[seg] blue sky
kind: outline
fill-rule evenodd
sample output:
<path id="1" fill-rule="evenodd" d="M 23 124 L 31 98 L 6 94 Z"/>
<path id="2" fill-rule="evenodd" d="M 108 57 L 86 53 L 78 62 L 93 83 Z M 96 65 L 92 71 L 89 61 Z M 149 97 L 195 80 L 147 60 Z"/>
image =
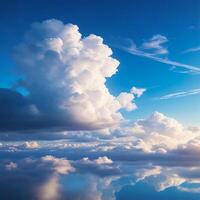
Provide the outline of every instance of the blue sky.
<path id="1" fill-rule="evenodd" d="M 200 108 L 199 104 L 200 100 L 200 1 L 196 0 L 151 0 L 108 0 L 75 0 L 71 1 L 59 0 L 8 0 L 0 2 L 0 132 L 0 174 L 0 199 L 13 200 L 17 199 L 56 200 L 130 200 L 137 199 L 146 200 L 147 196 L 151 199 L 200 200 L 200 161 L 199 157 L 200 149 Z"/>

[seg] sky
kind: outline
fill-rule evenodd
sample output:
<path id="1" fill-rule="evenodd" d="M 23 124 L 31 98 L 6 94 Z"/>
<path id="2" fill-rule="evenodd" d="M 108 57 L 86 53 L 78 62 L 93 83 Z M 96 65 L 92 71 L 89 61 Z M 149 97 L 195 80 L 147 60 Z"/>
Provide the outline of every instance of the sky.
<path id="1" fill-rule="evenodd" d="M 200 196 L 199 158 L 200 130 L 200 108 L 199 104 L 200 96 L 200 62 L 199 58 L 200 48 L 200 2 L 196 0 L 171 1 L 153 0 L 124 0 L 114 1 L 96 0 L 92 1 L 86 0 L 65 1 L 61 0 L 42 1 L 34 0 L 8 0 L 0 2 L 0 137 L 0 198 L 11 200 L 19 199 L 54 200 L 124 200 L 135 199 L 139 200 L 154 199 L 198 200 Z"/>

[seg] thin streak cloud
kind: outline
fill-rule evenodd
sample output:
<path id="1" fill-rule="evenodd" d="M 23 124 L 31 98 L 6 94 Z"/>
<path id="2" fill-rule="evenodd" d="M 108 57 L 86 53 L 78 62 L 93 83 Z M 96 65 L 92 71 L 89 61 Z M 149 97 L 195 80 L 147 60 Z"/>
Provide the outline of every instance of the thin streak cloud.
<path id="1" fill-rule="evenodd" d="M 194 89 L 189 91 L 185 91 L 177 92 L 165 95 L 159 98 L 159 99 L 163 100 L 166 99 L 170 99 L 184 97 L 194 95 L 200 94 L 200 88 L 196 89 Z"/>
<path id="2" fill-rule="evenodd" d="M 182 52 L 185 53 L 198 52 L 200 51 L 200 46 L 196 47 L 195 47 L 187 49 L 184 51 Z"/>
<path id="3" fill-rule="evenodd" d="M 164 58 L 162 58 L 154 56 L 153 55 L 137 49 L 132 47 L 129 48 L 125 47 L 117 47 L 120 49 L 130 54 L 135 55 L 141 57 L 147 58 L 151 60 L 153 60 L 157 62 L 165 64 L 170 65 L 177 67 L 180 67 L 188 70 L 194 73 L 200 73 L 200 68 L 195 66 L 182 63 L 174 61 Z"/>

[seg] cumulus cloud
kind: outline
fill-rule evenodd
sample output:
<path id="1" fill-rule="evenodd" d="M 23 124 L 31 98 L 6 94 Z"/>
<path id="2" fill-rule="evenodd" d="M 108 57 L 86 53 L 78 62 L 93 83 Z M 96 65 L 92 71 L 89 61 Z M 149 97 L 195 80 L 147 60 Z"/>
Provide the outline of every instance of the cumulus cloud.
<path id="1" fill-rule="evenodd" d="M 90 161 L 88 157 L 84 157 L 82 160 L 83 163 L 93 163 L 99 165 L 107 164 L 111 164 L 114 162 L 106 156 L 102 156 L 104 157 L 100 157 L 92 161 L 91 160 Z"/>
<path id="2" fill-rule="evenodd" d="M 117 98 L 118 101 L 121 106 L 121 108 L 125 108 L 127 112 L 128 111 L 131 111 L 137 108 L 136 104 L 132 103 L 133 99 L 134 99 L 134 95 L 130 93 L 124 92 L 122 92 Z"/>
<path id="3" fill-rule="evenodd" d="M 8 170 L 13 170 L 17 168 L 17 164 L 13 162 L 11 162 L 7 164 L 6 163 L 5 168 Z"/>
<path id="4" fill-rule="evenodd" d="M 161 173 L 161 167 L 159 166 L 155 166 L 155 167 L 148 169 L 139 169 L 136 173 L 137 178 L 138 176 L 137 181 L 139 181 L 143 180 L 147 177 L 155 176 Z"/>
<path id="5" fill-rule="evenodd" d="M 140 181 L 145 179 L 145 181 L 154 186 L 157 191 L 163 191 L 167 189 L 168 188 L 175 187 L 179 190 L 183 190 L 193 192 L 189 190 L 191 189 L 196 189 L 193 191 L 198 192 L 198 191 L 200 187 L 200 180 L 199 173 L 200 169 L 199 166 L 190 167 L 178 166 L 169 167 L 163 166 L 154 166 L 151 168 L 147 168 L 141 169 L 137 172 L 136 173 L 138 177 L 137 182 L 138 180 Z M 191 188 L 189 184 L 196 184 L 196 188 Z"/>
<path id="6" fill-rule="evenodd" d="M 103 38 L 92 34 L 83 38 L 77 25 L 65 24 L 58 20 L 53 19 L 44 21 L 40 23 L 34 23 L 29 31 L 25 34 L 24 41 L 15 48 L 14 56 L 18 70 L 24 77 L 15 84 L 14 88 L 25 88 L 28 92 L 27 96 L 23 96 L 14 91 L 3 91 L 3 100 L 0 104 L 4 112 L 0 114 L 3 121 L 1 124 L 1 130 L 18 129 L 41 129 L 45 128 L 54 129 L 67 129 L 71 130 L 92 129 L 97 129 L 111 126 L 122 121 L 123 117 L 119 110 L 124 108 L 129 111 L 133 110 L 137 107 L 134 102 L 134 94 L 123 92 L 117 96 L 112 95 L 106 85 L 107 78 L 112 77 L 118 70 L 119 61 L 112 57 L 112 51 L 108 46 L 103 43 Z M 11 121 L 8 117 L 9 113 L 15 114 Z M 19 99 L 13 103 L 15 96 Z M 9 102 L 4 100 L 9 98 Z"/>
<path id="7" fill-rule="evenodd" d="M 138 97 L 142 96 L 143 94 L 146 90 L 146 88 L 140 88 L 132 87 L 131 89 L 131 93 L 137 96 Z"/>
<path id="8" fill-rule="evenodd" d="M 53 156 L 49 155 L 45 156 L 41 158 L 42 162 L 46 164 L 47 163 L 52 165 L 52 169 L 55 170 L 53 171 L 59 174 L 68 174 L 69 172 L 73 172 L 74 170 L 74 169 L 71 165 L 69 161 L 63 158 L 57 158 Z"/>
<path id="9" fill-rule="evenodd" d="M 80 161 L 73 162 L 76 168 L 79 172 L 85 174 L 83 173 L 88 173 L 97 175 L 102 177 L 115 176 L 120 174 L 121 172 L 118 165 L 115 164 L 111 159 L 106 156 L 101 156 L 96 159 L 90 159 L 87 157 L 82 158 Z"/>
<path id="10" fill-rule="evenodd" d="M 105 156 L 104 157 L 100 157 L 94 161 L 98 164 L 111 164 L 114 162 L 112 160 Z"/>
<path id="11" fill-rule="evenodd" d="M 40 146 L 37 141 L 27 141 L 24 143 L 24 147 L 28 149 L 33 149 L 41 147 Z"/>
<path id="12" fill-rule="evenodd" d="M 198 136 L 199 136 L 200 132 L 192 131 L 187 128 L 186 128 L 180 123 L 174 119 L 168 117 L 161 113 L 157 112 L 154 112 L 148 119 L 144 120 L 138 120 L 134 125 L 132 129 L 132 130 L 138 140 L 136 145 L 137 147 L 142 149 L 147 152 L 154 151 L 161 152 L 165 152 L 171 149 L 175 149 L 180 145 L 186 144 L 191 140 Z"/>

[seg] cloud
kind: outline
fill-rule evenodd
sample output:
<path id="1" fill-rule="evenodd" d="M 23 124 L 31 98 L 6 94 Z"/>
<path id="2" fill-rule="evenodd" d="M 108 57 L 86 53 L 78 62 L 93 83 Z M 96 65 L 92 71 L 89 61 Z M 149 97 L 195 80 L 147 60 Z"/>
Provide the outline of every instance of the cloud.
<path id="1" fill-rule="evenodd" d="M 168 199 L 175 200 L 179 199 L 184 200 L 192 199 L 195 200 L 199 199 L 199 194 L 197 194 L 181 191 L 176 188 L 177 187 L 172 187 L 166 190 L 158 192 L 149 184 L 141 182 L 135 185 L 128 185 L 124 186 L 121 190 L 116 193 L 116 198 L 117 200 L 130 199 L 134 199 L 137 195 L 137 200 L 142 200 L 151 199 L 158 200 L 163 199 L 167 200 Z M 146 192 L 141 192 L 141 191 L 145 191 Z"/>
<path id="2" fill-rule="evenodd" d="M 148 50 L 151 50 L 151 54 L 156 55 L 163 55 L 168 54 L 168 50 L 163 45 L 168 42 L 168 41 L 167 37 L 159 34 L 158 34 L 156 35 L 155 35 L 150 39 L 147 41 L 146 41 L 143 43 L 141 48 Z"/>
<path id="3" fill-rule="evenodd" d="M 80 159 L 84 157 L 88 157 L 88 162 L 96 167 L 95 160 L 99 159 L 103 161 L 105 156 L 113 161 L 138 161 L 151 160 L 160 163 L 161 162 L 165 163 L 164 160 L 170 157 L 173 161 L 178 160 L 179 155 L 184 154 L 186 158 L 180 161 L 180 164 L 191 165 L 198 162 L 197 155 L 200 151 L 199 147 L 200 127 L 186 127 L 175 119 L 158 112 L 155 112 L 145 119 L 140 119 L 133 122 L 128 122 L 122 126 L 113 127 L 105 130 L 106 134 L 98 131 L 69 131 L 58 134 L 61 136 L 56 136 L 55 138 L 45 139 L 46 141 L 40 143 L 40 148 L 36 149 L 24 149 L 24 141 L 18 141 L 16 144 L 11 141 L 7 144 L 3 143 L 0 150 L 7 153 L 7 156 L 13 152 L 21 152 L 25 151 L 30 153 L 37 153 L 42 152 L 47 155 L 49 151 L 53 151 L 55 156 L 59 156 L 64 150 L 70 159 Z M 35 135 L 35 139 L 31 134 L 31 141 L 35 141 L 39 136 Z M 14 137 L 18 137 L 19 134 Z M 86 165 L 86 162 L 82 163 Z"/>
<path id="4" fill-rule="evenodd" d="M 81 160 L 73 163 L 72 167 L 77 168 L 79 172 L 83 174 L 89 172 L 97 175 L 103 177 L 107 176 L 118 175 L 122 173 L 121 168 L 114 162 L 133 162 L 134 164 L 141 163 L 150 162 L 155 165 L 168 166 L 192 166 L 199 165 L 200 161 L 198 156 L 200 152 L 199 144 L 200 138 L 200 127 L 186 127 L 178 121 L 159 112 L 155 112 L 145 119 L 140 119 L 133 122 L 128 122 L 122 126 L 117 127 L 106 130 L 110 134 L 100 134 L 95 131 L 73 131 L 58 133 L 62 136 L 56 138 L 40 142 L 40 148 L 36 149 L 25 149 L 23 141 L 14 142 L 10 141 L 8 143 L 3 142 L 0 148 L 0 156 L 5 157 L 12 157 L 14 153 L 18 153 L 22 155 L 48 155 L 50 151 L 54 157 L 61 157 L 64 151 L 69 160 Z M 46 157 L 43 165 L 53 164 L 52 170 L 59 169 L 65 168 L 68 164 L 57 165 L 53 158 Z M 35 135 L 36 138 L 30 141 L 34 141 L 39 136 Z M 59 163 L 63 163 L 60 160 Z"/>
<path id="5" fill-rule="evenodd" d="M 127 92 L 122 93 L 117 96 L 112 95 L 106 85 L 106 81 L 116 73 L 118 69 L 119 62 L 112 57 L 112 51 L 108 46 L 104 44 L 102 38 L 93 34 L 83 38 L 77 25 L 65 24 L 58 20 L 52 19 L 37 23 L 32 24 L 31 29 L 25 34 L 24 41 L 15 48 L 14 52 L 14 56 L 18 70 L 24 78 L 16 83 L 12 89 L 24 88 L 28 91 L 28 95 L 24 96 L 15 91 L 1 89 L 1 97 L 0 106 L 4 112 L 0 114 L 3 120 L 0 125 L 0 129 L 5 131 L 22 130 L 30 131 L 35 129 L 64 130 L 82 130 L 99 129 L 115 125 L 124 120 L 120 110 L 124 108 L 129 111 L 133 110 L 136 106 L 133 101 L 135 96 Z M 10 115 L 14 116 L 10 119 Z"/>
<path id="6" fill-rule="evenodd" d="M 161 113 L 157 112 L 154 112 L 148 119 L 144 120 L 138 120 L 134 125 L 132 130 L 136 135 L 134 136 L 138 138 L 138 140 L 136 144 L 137 147 L 142 149 L 147 152 L 152 151 L 165 152 L 169 150 L 170 149 L 176 149 L 179 145 L 184 144 L 185 144 L 199 135 L 199 132 L 193 132 L 184 127 L 184 126 L 174 119 L 166 116 Z"/>
<path id="7" fill-rule="evenodd" d="M 135 186 L 139 184 L 146 183 L 157 191 L 164 192 L 172 189 L 181 190 L 182 187 L 189 193 L 190 186 L 184 184 L 200 184 L 199 170 L 199 151 L 194 151 L 195 147 L 199 149 L 198 139 L 195 141 L 179 146 L 174 150 L 168 150 L 165 154 L 158 152 L 145 152 L 132 148 L 124 150 L 126 145 L 121 140 L 121 145 L 124 149 L 118 147 L 119 143 L 115 145 L 114 149 L 102 152 L 96 151 L 96 147 L 92 147 L 85 152 L 79 146 L 78 152 L 81 157 L 80 152 L 89 157 L 80 159 L 73 155 L 73 160 L 65 159 L 64 154 L 70 156 L 70 152 L 75 152 L 71 147 L 70 151 L 63 148 L 61 152 L 57 147 L 55 152 L 53 148 L 50 148 L 52 153 L 63 157 L 49 155 L 39 156 L 46 153 L 42 151 L 38 154 L 31 153 L 32 157 L 21 159 L 24 155 L 16 151 L 13 156 L 18 167 L 14 170 L 7 170 L 1 167 L 6 162 L 10 156 L 6 156 L 0 164 L 0 172 L 2 175 L 0 178 L 0 197 L 4 199 L 5 195 L 10 198 L 13 193 L 16 199 L 29 199 L 34 198 L 40 200 L 53 200 L 68 199 L 72 200 L 81 199 L 93 199 L 93 198 L 101 200 L 114 199 L 114 195 L 121 190 L 124 185 L 130 185 Z M 5 190 L 7 183 L 9 183 L 9 189 Z M 96 156 L 101 153 L 105 156 Z M 34 157 L 39 155 L 38 159 Z M 72 165 L 69 168 L 68 164 Z"/>
<path id="8" fill-rule="evenodd" d="M 165 166 L 151 166 L 153 167 L 140 169 L 138 172 L 136 170 L 136 174 L 138 178 L 137 181 L 145 180 L 148 183 L 154 186 L 155 189 L 160 192 L 172 187 L 176 187 L 179 190 L 190 192 L 192 192 L 190 184 L 196 184 L 195 190 L 193 192 L 198 192 L 198 191 L 200 187 L 200 179 L 199 174 L 200 170 L 199 166 L 188 167 L 180 166 L 175 166 L 171 167 Z"/>
<path id="9" fill-rule="evenodd" d="M 76 173 L 78 174 L 69 173 L 73 171 L 65 171 L 55 168 L 58 163 L 62 163 L 63 166 L 67 164 L 62 161 L 64 160 L 70 162 L 72 162 L 65 159 L 63 159 L 49 155 L 37 158 L 30 157 L 22 159 L 17 159 L 16 162 L 19 167 L 15 170 L 9 171 L 5 169 L 0 166 L 0 172 L 3 174 L 0 178 L 0 198 L 5 199 L 19 199 L 23 200 L 27 199 L 48 200 L 75 200 L 79 199 L 84 200 L 93 200 L 91 199 L 107 200 L 107 197 L 103 198 L 102 196 L 104 188 L 108 183 L 106 177 L 102 180 L 95 175 L 92 175 L 88 170 L 88 173 L 82 174 Z M 108 162 L 108 158 L 99 158 L 102 159 L 106 159 Z"/>
<path id="10" fill-rule="evenodd" d="M 160 166 L 156 166 L 152 168 L 147 170 L 148 169 L 141 169 L 137 171 L 139 172 L 136 172 L 136 176 L 138 177 L 137 180 L 137 182 L 145 179 L 148 177 L 155 176 L 161 173 L 161 168 Z"/>
<path id="11" fill-rule="evenodd" d="M 159 57 L 158 56 L 144 51 L 137 47 L 133 45 L 129 46 L 131 47 L 119 46 L 115 46 L 120 49 L 122 49 L 121 50 L 133 55 L 146 58 L 157 62 L 172 66 L 185 69 L 186 70 L 192 74 L 199 74 L 200 72 L 200 68 L 192 65 L 182 63 L 175 61 L 173 61 L 167 58 L 163 58 Z"/>
<path id="12" fill-rule="evenodd" d="M 198 52 L 200 51 L 200 47 L 199 46 L 197 47 L 187 49 L 184 51 L 182 52 L 185 53 Z"/>
<path id="13" fill-rule="evenodd" d="M 30 126 L 34 124 L 37 116 L 35 112 L 34 111 L 34 106 L 28 98 L 23 96 L 17 92 L 7 89 L 0 89 L 0 111 L 1 109 L 0 118 L 1 118 L 0 125 L 0 129 L 1 131 L 5 131 L 8 129 L 13 131 L 19 129 L 23 128 L 26 129 L 26 126 Z M 41 126 L 41 123 L 40 125 L 37 126 Z"/>
<path id="14" fill-rule="evenodd" d="M 178 189 L 183 192 L 194 193 L 200 193 L 200 187 L 192 188 L 188 188 L 183 186 L 179 186 Z"/>
<path id="15" fill-rule="evenodd" d="M 144 88 L 140 88 L 132 87 L 130 91 L 130 93 L 125 92 L 121 92 L 117 98 L 117 101 L 118 99 L 120 106 L 121 104 L 121 108 L 123 108 L 127 111 L 131 111 L 137 109 L 137 105 L 134 103 L 133 102 L 136 97 L 139 97 L 143 95 L 143 93 L 147 90 Z"/>
<path id="16" fill-rule="evenodd" d="M 6 163 L 5 168 L 8 170 L 13 170 L 17 168 L 17 164 L 13 162 L 11 162 L 7 164 Z"/>
<path id="17" fill-rule="evenodd" d="M 37 143 L 39 142 L 33 141 L 28 141 L 24 143 L 24 147 L 28 149 L 35 149 L 36 147 L 36 149 L 40 147 L 41 146 Z"/>
<path id="18" fill-rule="evenodd" d="M 48 200 L 55 200 L 66 199 L 64 195 L 60 184 L 60 180 L 61 176 L 66 176 L 74 170 L 70 163 L 67 159 L 59 158 L 52 156 L 49 155 L 37 158 L 33 157 L 26 157 L 22 159 L 15 158 L 15 163 L 11 161 L 6 165 L 6 169 L 1 167 L 6 160 L 3 159 L 0 168 L 1 177 L 0 178 L 0 199 L 11 199 L 15 200 L 19 199 L 23 200 L 27 199 Z"/>
<path id="19" fill-rule="evenodd" d="M 89 163 L 98 165 L 111 164 L 114 162 L 106 156 L 102 156 L 104 157 L 100 157 L 92 161 L 91 160 L 90 161 L 88 157 L 84 157 L 81 161 L 83 163 Z"/>
<path id="20" fill-rule="evenodd" d="M 172 93 L 165 95 L 159 98 L 159 99 L 163 100 L 164 99 L 170 99 L 184 97 L 193 95 L 197 95 L 200 94 L 200 88 L 196 88 L 198 89 L 193 89 L 188 91 L 184 91 Z"/>
<path id="21" fill-rule="evenodd" d="M 117 98 L 118 101 L 121 106 L 121 107 L 126 109 L 126 111 L 131 111 L 136 109 L 137 108 L 136 104 L 133 104 L 132 102 L 134 98 L 134 95 L 130 93 L 124 92 L 122 92 Z"/>
<path id="22" fill-rule="evenodd" d="M 146 90 L 146 88 L 140 88 L 132 87 L 131 89 L 131 93 L 137 96 L 138 97 L 142 96 L 143 94 Z"/>
<path id="23" fill-rule="evenodd" d="M 73 172 L 74 170 L 74 168 L 73 168 L 68 160 L 61 158 L 57 158 L 53 156 L 49 155 L 42 157 L 41 159 L 44 164 L 46 164 L 47 163 L 52 165 L 52 169 L 55 170 L 53 171 L 59 174 L 68 174 L 69 172 Z"/>
<path id="24" fill-rule="evenodd" d="M 72 161 L 70 161 L 65 158 L 59 158 L 51 155 L 47 155 L 38 158 L 32 157 L 21 159 L 17 159 L 16 163 L 18 166 L 15 171 L 13 170 L 5 170 L 0 167 L 0 172 L 4 174 L 4 175 L 0 177 L 0 198 L 5 199 L 5 197 L 8 199 L 19 199 L 19 198 L 23 200 L 27 199 L 48 200 L 61 200 L 91 199 L 95 198 L 96 199 L 103 200 L 101 197 L 101 192 L 98 187 L 98 184 L 103 184 L 98 178 L 90 173 L 89 169 L 87 174 L 82 173 L 82 174 L 74 173 L 75 168 L 71 166 Z M 105 159 L 105 163 L 111 160 L 102 157 L 101 159 Z M 94 165 L 103 165 L 103 163 L 99 164 L 95 161 Z M 9 184 L 9 188 L 6 188 L 8 184 Z"/>
<path id="25" fill-rule="evenodd" d="M 101 165 L 102 164 L 111 164 L 114 162 L 112 160 L 105 156 L 104 157 L 100 157 L 94 161 L 96 162 L 96 163 Z"/>
<path id="26" fill-rule="evenodd" d="M 74 162 L 74 165 L 78 172 L 83 174 L 88 173 L 97 175 L 101 177 L 105 177 L 114 176 L 121 174 L 121 172 L 118 165 L 117 165 L 110 159 L 106 156 L 101 156 L 96 159 L 94 159 L 92 160 L 87 157 L 82 158 L 81 160 L 77 161 Z"/>

